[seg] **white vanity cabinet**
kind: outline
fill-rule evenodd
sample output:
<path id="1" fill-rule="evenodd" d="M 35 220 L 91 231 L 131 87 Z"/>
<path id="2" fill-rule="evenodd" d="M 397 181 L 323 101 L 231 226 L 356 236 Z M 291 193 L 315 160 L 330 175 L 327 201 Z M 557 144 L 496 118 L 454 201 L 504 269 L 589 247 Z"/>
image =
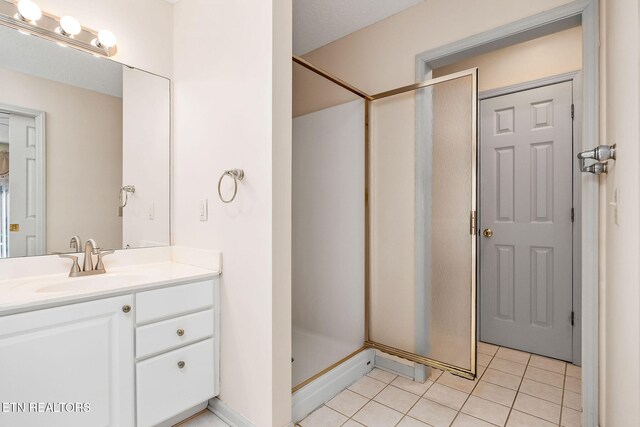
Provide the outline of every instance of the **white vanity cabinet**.
<path id="1" fill-rule="evenodd" d="M 218 395 L 218 372 L 219 326 L 216 282 L 207 280 L 189 284 L 138 293 L 136 297 L 136 360 L 137 426 L 142 427 L 172 424 L 176 416 Z"/>
<path id="2" fill-rule="evenodd" d="M 9 315 L 0 318 L 0 426 L 24 427 L 41 426 L 85 427 L 89 426 L 140 427 L 173 425 L 218 394 L 219 327 L 218 278 L 214 277 L 184 284 L 163 284 L 161 288 L 131 290 L 125 295 L 116 296 L 102 295 L 100 299 Z M 38 413 L 33 412 L 33 404 L 40 404 Z M 46 404 L 53 404 L 48 412 Z"/>
<path id="3" fill-rule="evenodd" d="M 4 406 L 0 414 L 0 426 L 63 426 L 67 427 L 106 426 L 132 426 L 134 422 L 134 397 L 133 330 L 134 324 L 133 295 L 115 297 L 0 317 L 0 401 Z M 32 404 L 40 405 L 39 410 L 47 412 L 33 412 Z M 7 412 L 9 404 L 16 404 L 11 412 Z M 67 403 L 75 405 L 64 407 L 59 406 Z M 24 413 L 16 405 L 23 405 Z M 54 405 L 47 408 L 46 404 Z"/>

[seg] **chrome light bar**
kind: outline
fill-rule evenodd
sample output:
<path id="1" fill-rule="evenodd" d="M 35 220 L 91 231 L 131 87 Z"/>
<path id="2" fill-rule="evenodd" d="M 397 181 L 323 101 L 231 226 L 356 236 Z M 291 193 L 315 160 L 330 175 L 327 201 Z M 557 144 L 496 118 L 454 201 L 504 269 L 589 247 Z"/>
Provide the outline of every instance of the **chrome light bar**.
<path id="1" fill-rule="evenodd" d="M 38 36 L 61 44 L 79 49 L 96 55 L 110 57 L 117 53 L 117 48 L 114 43 L 112 46 L 106 46 L 102 43 L 100 43 L 98 33 L 90 29 L 80 26 L 76 34 L 71 34 L 61 29 L 61 18 L 44 12 L 43 11 L 36 21 L 30 20 L 21 15 L 18 8 L 18 3 L 6 0 L 0 0 L 0 24 L 13 28 L 24 33 Z M 111 40 L 115 42 L 115 38 L 110 32 Z"/>

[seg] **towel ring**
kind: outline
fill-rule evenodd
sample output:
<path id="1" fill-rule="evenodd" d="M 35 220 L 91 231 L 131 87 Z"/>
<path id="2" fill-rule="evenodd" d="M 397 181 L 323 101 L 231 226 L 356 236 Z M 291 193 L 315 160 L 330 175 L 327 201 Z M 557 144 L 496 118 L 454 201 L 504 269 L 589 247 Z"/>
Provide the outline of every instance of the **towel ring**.
<path id="1" fill-rule="evenodd" d="M 133 185 L 126 185 L 120 189 L 119 198 L 120 204 L 119 208 L 125 208 L 128 202 L 129 193 L 134 194 L 135 192 L 135 186 Z M 123 198 L 123 193 L 124 195 L 124 201 Z"/>
<path id="2" fill-rule="evenodd" d="M 238 181 L 242 181 L 244 177 L 244 171 L 241 169 L 233 169 L 231 170 L 226 170 L 221 176 L 218 183 L 218 192 L 220 200 L 224 203 L 228 203 L 232 202 L 235 198 L 237 194 L 238 185 Z M 233 194 L 229 200 L 225 200 L 221 192 L 221 185 L 223 180 L 225 176 L 229 176 L 233 178 L 234 182 L 234 189 Z"/>

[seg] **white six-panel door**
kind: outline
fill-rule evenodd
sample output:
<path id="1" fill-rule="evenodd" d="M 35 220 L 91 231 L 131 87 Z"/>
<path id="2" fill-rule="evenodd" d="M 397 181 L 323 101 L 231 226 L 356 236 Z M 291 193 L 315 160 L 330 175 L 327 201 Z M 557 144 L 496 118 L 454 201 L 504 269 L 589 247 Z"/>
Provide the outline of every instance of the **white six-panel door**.
<path id="1" fill-rule="evenodd" d="M 488 99 L 481 101 L 481 223 L 480 340 L 565 360 L 572 360 L 572 136 L 572 82 L 569 81 Z"/>
<path id="2" fill-rule="evenodd" d="M 38 169 L 36 151 L 36 130 L 34 118 L 17 114 L 9 114 L 9 122 L 10 140 L 9 145 L 10 167 L 9 179 L 10 185 L 10 212 L 9 219 L 11 224 L 16 224 L 19 228 L 9 233 L 9 253 L 10 257 L 41 255 L 37 249 L 37 232 L 36 221 L 39 214 L 38 209 Z"/>

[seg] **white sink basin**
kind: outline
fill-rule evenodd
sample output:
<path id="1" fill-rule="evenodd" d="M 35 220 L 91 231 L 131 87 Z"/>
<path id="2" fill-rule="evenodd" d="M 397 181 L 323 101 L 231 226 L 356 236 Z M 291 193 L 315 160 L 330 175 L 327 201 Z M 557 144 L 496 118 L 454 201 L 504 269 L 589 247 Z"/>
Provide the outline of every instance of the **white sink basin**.
<path id="1" fill-rule="evenodd" d="M 218 275 L 219 271 L 189 265 L 170 261 L 152 263 L 108 267 L 107 273 L 87 276 L 73 277 L 68 277 L 68 273 L 60 272 L 13 278 L 7 276 L 7 271 L 0 269 L 0 316 L 21 312 L 41 307 L 84 299 L 91 297 L 103 298 L 116 293 L 139 292 L 168 284 L 174 284 L 182 282 L 208 279 Z M 62 268 L 68 272 L 66 263 L 53 263 L 48 266 L 49 270 L 53 270 L 54 265 L 58 272 Z M 132 255 L 136 255 L 135 251 L 131 251 Z"/>
<path id="2" fill-rule="evenodd" d="M 68 277 L 54 281 L 50 281 L 44 286 L 35 291 L 41 293 L 64 292 L 86 290 L 101 290 L 110 289 L 117 285 L 126 283 L 131 284 L 145 280 L 146 276 L 142 275 L 118 273 L 106 273 L 104 274 L 81 277 Z"/>

